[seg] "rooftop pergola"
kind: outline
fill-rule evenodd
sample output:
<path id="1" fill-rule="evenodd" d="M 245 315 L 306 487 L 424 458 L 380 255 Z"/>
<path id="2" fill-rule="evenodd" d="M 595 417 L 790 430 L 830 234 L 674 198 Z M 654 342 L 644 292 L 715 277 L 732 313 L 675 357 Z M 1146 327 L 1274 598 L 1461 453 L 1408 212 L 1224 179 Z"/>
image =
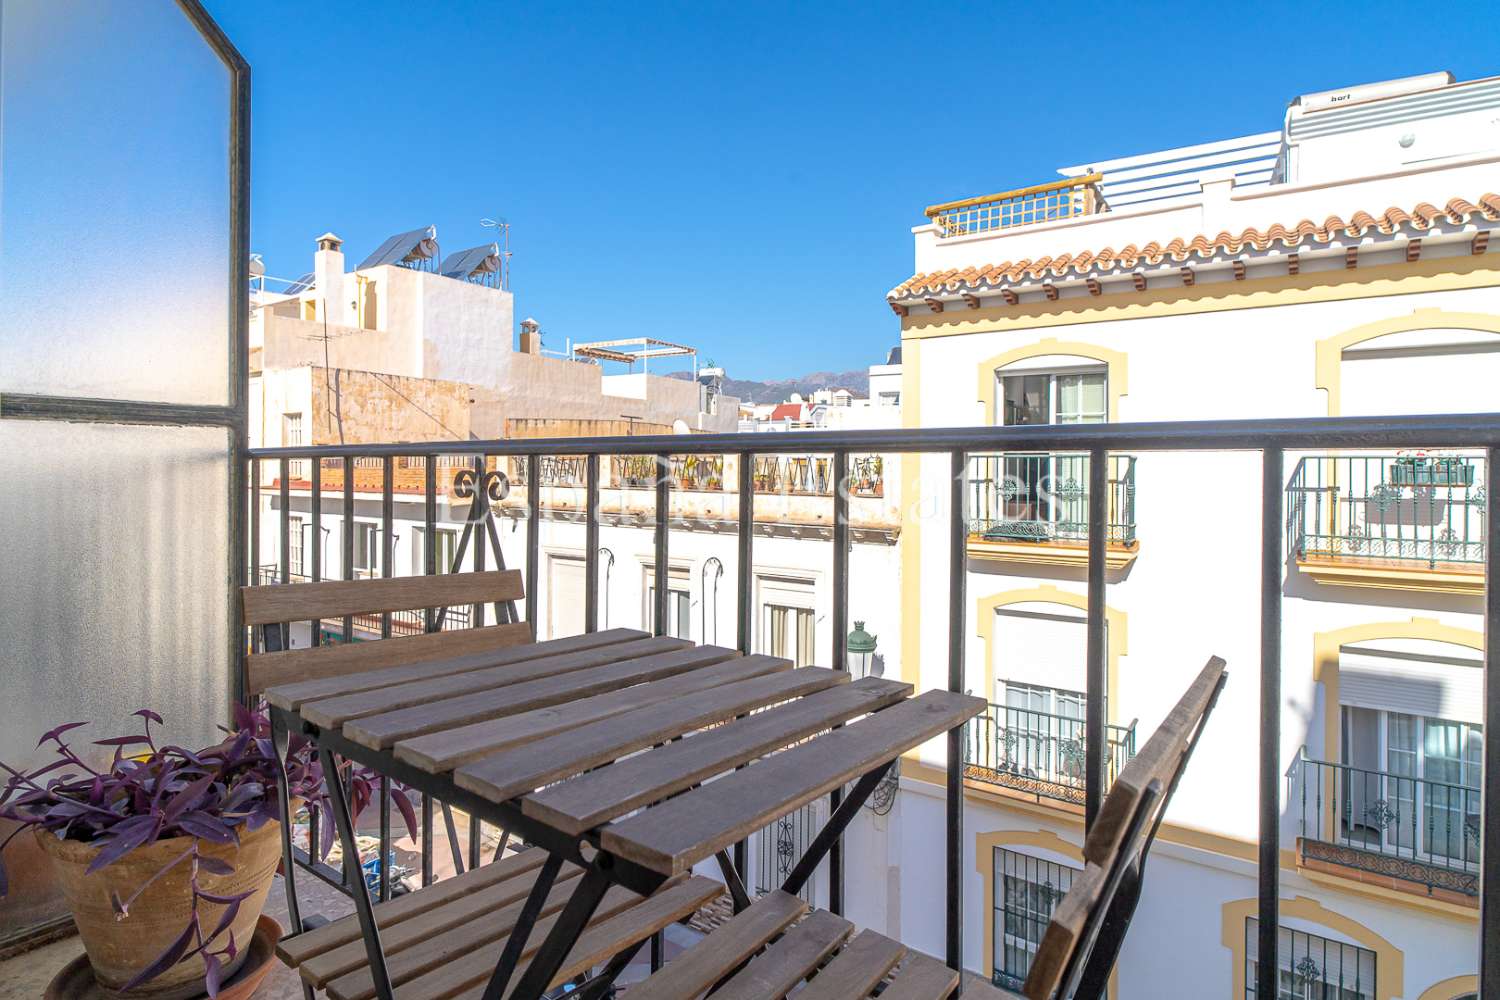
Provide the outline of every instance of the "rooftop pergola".
<path id="1" fill-rule="evenodd" d="M 649 369 L 649 359 L 674 356 L 696 356 L 696 348 L 645 336 L 575 344 L 573 348 L 573 357 L 600 361 L 611 361 L 627 364 L 633 372 L 635 362 L 639 360 L 643 365 L 643 371 Z"/>

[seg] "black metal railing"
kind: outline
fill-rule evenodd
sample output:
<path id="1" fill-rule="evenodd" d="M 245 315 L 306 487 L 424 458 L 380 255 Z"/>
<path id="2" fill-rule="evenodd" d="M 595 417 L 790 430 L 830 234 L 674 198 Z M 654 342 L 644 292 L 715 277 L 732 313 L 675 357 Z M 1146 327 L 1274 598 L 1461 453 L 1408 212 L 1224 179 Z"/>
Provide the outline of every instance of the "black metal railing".
<path id="1" fill-rule="evenodd" d="M 1481 826 L 1481 789 L 1476 785 L 1464 785 L 1323 761 L 1308 757 L 1304 748 L 1288 775 L 1290 805 L 1299 817 L 1305 857 L 1469 895 L 1478 895 Z"/>
<path id="2" fill-rule="evenodd" d="M 1045 798 L 1082 804 L 1084 799 L 1086 750 L 1085 719 L 1051 713 L 1014 708 L 990 703 L 985 713 L 969 721 L 964 750 L 965 773 L 968 777 Z M 1106 782 L 1111 786 L 1122 767 L 1134 756 L 1136 748 L 1136 721 L 1127 726 L 1107 725 Z"/>
<path id="3" fill-rule="evenodd" d="M 760 455 L 829 454 L 832 484 L 845 482 L 853 455 L 945 455 L 946 495 L 933 505 L 947 516 L 948 584 L 947 590 L 948 690 L 964 691 L 970 623 L 966 618 L 968 466 L 971 453 L 1079 453 L 1088 454 L 1084 802 L 1085 824 L 1093 824 L 1109 779 L 1104 697 L 1107 683 L 1105 625 L 1110 452 L 1249 450 L 1261 456 L 1259 654 L 1258 674 L 1260 687 L 1257 993 L 1268 1000 L 1276 997 L 1283 804 L 1281 618 L 1288 527 L 1285 453 L 1383 449 L 1484 449 L 1486 493 L 1500 489 L 1500 414 L 1387 418 L 1331 418 L 810 432 L 757 435 L 722 434 L 347 445 L 251 450 L 249 566 L 259 566 L 261 463 L 280 463 L 282 548 L 287 552 L 287 461 L 339 457 L 351 473 L 356 459 L 382 462 L 383 570 L 390 571 L 393 461 L 402 456 L 472 456 L 477 477 L 502 492 L 509 487 L 486 474 L 490 458 L 524 458 L 526 474 L 525 620 L 535 621 L 540 561 L 540 464 L 545 456 L 581 455 L 586 524 L 584 628 L 598 629 L 600 456 L 654 454 L 662 467 L 679 455 L 737 455 L 737 640 L 743 652 L 753 651 L 753 504 L 755 459 Z M 952 968 L 962 968 L 964 725 L 947 733 L 944 853 L 946 874 L 945 959 Z M 844 666 L 848 626 L 850 490 L 834 488 L 830 622 L 835 666 Z M 655 483 L 653 622 L 667 623 L 670 483 L 663 476 Z M 1481 850 L 1487 856 L 1500 856 L 1500 822 L 1488 822 L 1500 804 L 1500 739 L 1484 747 Z M 1500 865 L 1489 865 L 1480 872 L 1480 940 L 1500 941 Z M 1480 980 L 1483 994 L 1500 996 L 1500 947 L 1479 954 Z M 837 845 L 829 856 L 830 909 L 842 910 L 842 857 Z M 425 490 L 427 530 L 436 526 L 436 463 L 427 463 Z M 1494 504 L 1484 509 L 1483 562 L 1495 561 Z M 1490 691 L 1500 690 L 1500 643 L 1484 653 Z M 346 526 L 354 520 L 354 475 L 345 474 L 342 513 Z M 1486 702 L 1485 730 L 1500 733 L 1500 697 Z M 1486 618 L 1500 621 L 1500 592 L 1492 588 L 1485 595 Z M 310 485 L 314 537 L 323 503 L 316 478 Z M 310 576 L 320 579 L 316 546 Z M 743 851 L 736 851 L 737 868 L 745 870 Z M 482 606 L 472 624 L 485 624 Z M 424 571 L 437 571 L 430 555 Z"/>

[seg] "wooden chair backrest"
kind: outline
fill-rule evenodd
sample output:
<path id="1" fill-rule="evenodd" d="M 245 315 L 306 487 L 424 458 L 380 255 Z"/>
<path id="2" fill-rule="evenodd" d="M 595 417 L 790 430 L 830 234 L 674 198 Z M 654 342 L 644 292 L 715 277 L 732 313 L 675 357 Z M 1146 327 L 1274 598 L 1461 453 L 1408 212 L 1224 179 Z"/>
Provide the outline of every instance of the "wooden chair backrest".
<path id="1" fill-rule="evenodd" d="M 1227 676 L 1223 659 L 1213 657 L 1136 756 L 1124 766 L 1105 798 L 1083 848 L 1085 867 L 1053 914 L 1022 991 L 1031 1000 L 1101 996 L 1139 895 L 1141 871 L 1156 831 Z"/>
<path id="2" fill-rule="evenodd" d="M 525 598 L 522 577 L 517 569 L 395 578 L 241 587 L 243 623 L 254 628 L 292 622 L 474 604 L 512 602 Z M 246 658 L 245 693 L 255 695 L 271 686 L 290 681 L 338 676 L 400 664 L 447 658 L 512 646 L 533 641 L 532 625 L 520 621 L 476 628 L 434 632 L 370 642 L 355 642 L 253 653 Z"/>

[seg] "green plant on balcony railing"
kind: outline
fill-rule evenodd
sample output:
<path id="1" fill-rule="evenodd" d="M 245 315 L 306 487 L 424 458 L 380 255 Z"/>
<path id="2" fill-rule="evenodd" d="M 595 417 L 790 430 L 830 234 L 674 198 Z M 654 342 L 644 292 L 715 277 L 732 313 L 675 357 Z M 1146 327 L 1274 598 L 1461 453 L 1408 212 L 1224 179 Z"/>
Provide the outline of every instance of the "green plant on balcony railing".
<path id="1" fill-rule="evenodd" d="M 1390 482 L 1393 486 L 1472 486 L 1474 479 L 1474 466 L 1468 460 L 1453 457 L 1404 456 L 1396 459 L 1389 468 Z"/>

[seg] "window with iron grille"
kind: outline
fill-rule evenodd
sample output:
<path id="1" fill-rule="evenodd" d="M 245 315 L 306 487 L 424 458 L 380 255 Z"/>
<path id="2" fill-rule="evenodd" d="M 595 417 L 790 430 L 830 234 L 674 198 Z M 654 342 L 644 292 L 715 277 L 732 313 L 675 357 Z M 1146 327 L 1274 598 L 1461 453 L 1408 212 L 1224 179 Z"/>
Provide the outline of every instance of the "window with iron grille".
<path id="1" fill-rule="evenodd" d="M 1279 928 L 1277 953 L 1278 969 L 1277 1000 L 1374 1000 L 1376 984 L 1376 954 L 1371 950 L 1283 926 Z M 1258 919 L 1249 916 L 1246 921 L 1246 1000 L 1255 1000 L 1258 945 Z"/>
<path id="2" fill-rule="evenodd" d="M 997 847 L 994 851 L 994 864 L 993 981 L 1004 989 L 1017 990 L 1022 987 L 1054 909 L 1070 888 L 1075 872 L 1073 868 Z"/>
<path id="3" fill-rule="evenodd" d="M 283 425 L 282 444 L 287 447 L 301 446 L 305 443 L 303 435 L 303 415 L 299 413 L 284 413 L 283 418 Z M 290 478 L 302 479 L 308 475 L 306 460 L 291 460 L 288 464 L 288 474 Z"/>
<path id="4" fill-rule="evenodd" d="M 296 516 L 289 516 L 288 546 L 288 566 L 290 577 L 294 580 L 304 575 L 305 530 L 306 526 L 303 518 Z"/>

